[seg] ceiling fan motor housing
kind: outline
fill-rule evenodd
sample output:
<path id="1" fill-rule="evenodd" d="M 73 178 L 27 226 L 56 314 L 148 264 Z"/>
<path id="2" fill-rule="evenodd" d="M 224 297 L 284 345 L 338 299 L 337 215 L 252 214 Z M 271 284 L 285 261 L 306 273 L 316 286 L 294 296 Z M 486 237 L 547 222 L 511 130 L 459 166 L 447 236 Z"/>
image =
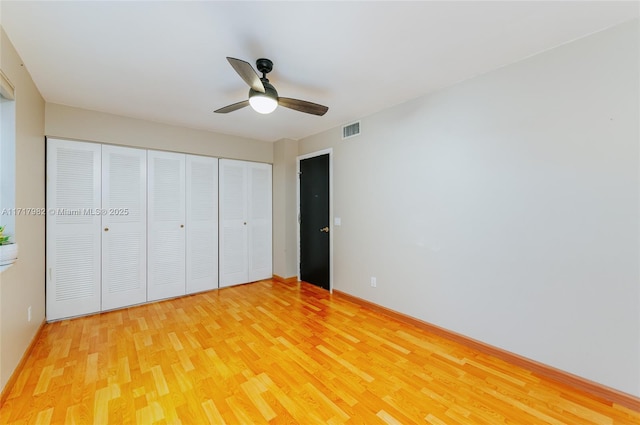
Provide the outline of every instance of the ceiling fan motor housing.
<path id="1" fill-rule="evenodd" d="M 260 96 L 264 96 L 272 98 L 276 100 L 278 99 L 278 94 L 276 90 L 273 85 L 270 84 L 266 78 L 262 78 L 261 80 L 263 84 L 266 93 L 262 93 L 257 91 L 252 88 L 250 88 L 249 93 L 249 98 L 250 98 L 256 95 Z"/>

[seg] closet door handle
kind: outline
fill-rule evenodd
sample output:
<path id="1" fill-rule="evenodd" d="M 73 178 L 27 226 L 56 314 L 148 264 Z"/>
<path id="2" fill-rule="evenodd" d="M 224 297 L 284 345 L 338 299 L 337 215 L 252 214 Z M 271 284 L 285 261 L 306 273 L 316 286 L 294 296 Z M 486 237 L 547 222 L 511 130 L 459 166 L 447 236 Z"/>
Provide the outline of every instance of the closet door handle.
<path id="1" fill-rule="evenodd" d="M 107 228 L 106 226 L 104 229 L 105 232 L 108 232 L 109 230 L 108 226 Z"/>

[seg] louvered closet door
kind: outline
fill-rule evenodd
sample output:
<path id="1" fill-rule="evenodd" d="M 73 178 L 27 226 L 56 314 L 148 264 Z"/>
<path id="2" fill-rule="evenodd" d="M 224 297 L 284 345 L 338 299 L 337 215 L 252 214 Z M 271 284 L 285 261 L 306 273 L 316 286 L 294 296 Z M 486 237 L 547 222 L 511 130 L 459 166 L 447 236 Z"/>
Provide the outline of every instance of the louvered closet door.
<path id="1" fill-rule="evenodd" d="M 46 261 L 47 265 L 46 282 L 46 312 L 47 320 L 53 320 L 92 313 L 100 311 L 101 251 L 101 217 L 98 213 L 101 207 L 100 181 L 101 177 L 101 146 L 97 144 L 47 139 L 47 218 Z"/>
<path id="2" fill-rule="evenodd" d="M 170 152 L 148 151 L 148 289 L 147 296 L 150 301 L 177 296 L 185 294 L 185 155 Z"/>
<path id="3" fill-rule="evenodd" d="M 246 214 L 247 208 L 247 162 L 219 159 L 220 177 L 220 235 L 220 287 L 224 287 L 249 282 L 248 267 L 247 237 L 248 231 Z"/>
<path id="4" fill-rule="evenodd" d="M 102 311 L 146 302 L 146 246 L 147 242 L 146 227 L 147 220 L 146 197 L 147 187 L 146 150 L 102 145 L 102 209 L 107 214 L 102 216 Z"/>
<path id="5" fill-rule="evenodd" d="M 249 281 L 254 281 L 272 278 L 272 168 L 270 164 L 254 163 L 248 163 L 248 170 L 248 226 L 248 253 Z"/>
<path id="6" fill-rule="evenodd" d="M 186 236 L 186 293 L 192 293 L 199 292 L 218 288 L 218 160 L 214 158 L 186 155 L 186 203 L 187 207 Z"/>

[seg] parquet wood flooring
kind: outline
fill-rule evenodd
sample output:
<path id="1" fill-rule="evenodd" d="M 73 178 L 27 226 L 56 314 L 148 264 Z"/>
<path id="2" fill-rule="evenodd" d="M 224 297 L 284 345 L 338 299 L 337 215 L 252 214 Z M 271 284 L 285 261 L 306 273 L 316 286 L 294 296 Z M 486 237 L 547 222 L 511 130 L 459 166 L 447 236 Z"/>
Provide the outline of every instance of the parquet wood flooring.
<path id="1" fill-rule="evenodd" d="M 0 424 L 411 424 L 639 424 L 640 413 L 543 379 L 526 370 L 367 309 L 308 284 L 287 284 L 269 280 L 46 325 L 0 411 Z"/>

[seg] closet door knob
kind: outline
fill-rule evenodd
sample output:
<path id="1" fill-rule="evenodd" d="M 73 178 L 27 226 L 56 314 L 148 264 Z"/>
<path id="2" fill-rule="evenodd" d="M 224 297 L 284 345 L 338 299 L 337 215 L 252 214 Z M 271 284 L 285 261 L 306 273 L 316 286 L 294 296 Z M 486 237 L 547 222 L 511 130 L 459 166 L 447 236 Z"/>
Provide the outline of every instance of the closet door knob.
<path id="1" fill-rule="evenodd" d="M 184 228 L 184 224 L 182 224 L 181 223 L 180 228 Z"/>
<path id="2" fill-rule="evenodd" d="M 107 228 L 106 226 L 104 229 L 105 232 L 108 232 L 109 230 L 108 226 Z"/>

